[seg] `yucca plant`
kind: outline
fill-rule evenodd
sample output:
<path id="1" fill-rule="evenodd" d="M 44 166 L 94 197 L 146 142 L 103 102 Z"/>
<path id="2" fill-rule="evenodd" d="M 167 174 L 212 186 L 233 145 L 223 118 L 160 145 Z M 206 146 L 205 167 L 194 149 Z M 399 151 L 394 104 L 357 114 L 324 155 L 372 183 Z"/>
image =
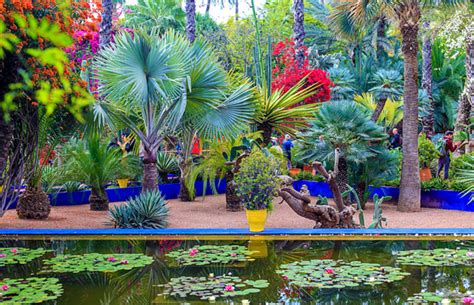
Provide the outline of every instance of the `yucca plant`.
<path id="1" fill-rule="evenodd" d="M 113 206 L 109 211 L 109 215 L 112 225 L 117 228 L 129 228 L 152 229 L 159 229 L 166 228 L 168 225 L 167 217 L 168 219 L 169 211 L 167 205 L 160 191 L 156 190 L 147 192 L 139 194 L 139 196 L 132 199 L 128 200 L 126 204 Z"/>
<path id="2" fill-rule="evenodd" d="M 109 203 L 105 189 L 106 185 L 113 180 L 118 174 L 120 170 L 120 154 L 117 150 L 109 149 L 105 143 L 101 143 L 99 139 L 95 137 L 91 137 L 85 141 L 79 141 L 74 151 L 69 152 L 67 163 L 65 165 L 65 178 L 74 181 L 80 181 L 91 187 L 90 204 L 90 210 L 103 211 L 108 210 Z"/>

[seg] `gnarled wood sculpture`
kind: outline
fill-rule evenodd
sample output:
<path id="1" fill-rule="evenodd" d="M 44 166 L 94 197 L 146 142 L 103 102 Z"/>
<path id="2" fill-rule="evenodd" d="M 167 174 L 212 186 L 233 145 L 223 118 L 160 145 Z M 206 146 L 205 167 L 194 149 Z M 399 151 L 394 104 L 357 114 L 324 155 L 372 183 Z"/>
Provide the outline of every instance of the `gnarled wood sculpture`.
<path id="1" fill-rule="evenodd" d="M 279 196 L 283 199 L 280 204 L 284 201 L 299 215 L 302 217 L 316 221 L 314 228 L 356 228 L 359 226 L 353 222 L 353 216 L 356 212 L 356 209 L 351 206 L 344 205 L 343 198 L 335 179 L 337 172 L 327 172 L 320 162 L 314 162 L 313 165 L 314 169 L 320 173 L 326 180 L 330 186 L 337 209 L 329 205 L 319 205 L 311 204 L 311 199 L 305 185 L 300 192 L 296 191 L 292 186 L 293 178 L 286 176 L 282 176 L 282 185 L 279 191 Z M 338 151 L 336 151 L 336 163 L 337 161 Z"/>

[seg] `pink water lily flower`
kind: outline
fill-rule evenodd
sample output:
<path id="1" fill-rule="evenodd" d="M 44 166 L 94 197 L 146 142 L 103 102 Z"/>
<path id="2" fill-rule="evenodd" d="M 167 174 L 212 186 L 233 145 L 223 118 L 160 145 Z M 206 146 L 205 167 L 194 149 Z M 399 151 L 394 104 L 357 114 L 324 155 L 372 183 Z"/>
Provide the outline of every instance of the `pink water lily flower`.
<path id="1" fill-rule="evenodd" d="M 11 249 L 11 253 L 16 254 L 18 250 L 16 248 L 12 248 L 14 249 Z"/>
<path id="2" fill-rule="evenodd" d="M 474 252 L 468 252 L 467 251 L 466 256 L 470 257 L 474 257 Z"/>
<path id="3" fill-rule="evenodd" d="M 325 273 L 330 274 L 334 274 L 334 269 L 330 268 L 326 268 L 325 271 Z"/>
<path id="4" fill-rule="evenodd" d="M 284 275 L 282 277 L 283 280 L 287 281 L 288 280 L 288 276 Z"/>
<path id="5" fill-rule="evenodd" d="M 189 256 L 193 257 L 194 256 L 199 252 L 197 249 L 194 248 L 189 251 Z"/>
<path id="6" fill-rule="evenodd" d="M 4 258 L 8 256 L 7 255 L 3 253 L 0 253 L 0 258 Z"/>
<path id="7" fill-rule="evenodd" d="M 234 286 L 230 285 L 226 285 L 225 287 L 225 291 L 227 292 L 231 292 L 234 291 L 235 287 L 234 289 Z"/>
<path id="8" fill-rule="evenodd" d="M 117 260 L 117 259 L 111 256 L 112 257 L 108 257 L 107 260 L 109 262 L 116 262 Z"/>
<path id="9" fill-rule="evenodd" d="M 1 290 L 6 291 L 10 288 L 9 285 L 2 285 L 1 288 Z"/>
<path id="10" fill-rule="evenodd" d="M 465 297 L 464 299 L 463 297 L 463 301 L 462 299 L 463 304 L 472 304 L 474 303 L 474 299 L 471 297 Z"/>
<path id="11" fill-rule="evenodd" d="M 237 255 L 237 253 L 231 253 L 230 256 L 232 257 L 236 257 Z"/>
<path id="12" fill-rule="evenodd" d="M 127 264 L 130 262 L 127 260 L 123 260 L 119 263 L 123 264 Z"/>

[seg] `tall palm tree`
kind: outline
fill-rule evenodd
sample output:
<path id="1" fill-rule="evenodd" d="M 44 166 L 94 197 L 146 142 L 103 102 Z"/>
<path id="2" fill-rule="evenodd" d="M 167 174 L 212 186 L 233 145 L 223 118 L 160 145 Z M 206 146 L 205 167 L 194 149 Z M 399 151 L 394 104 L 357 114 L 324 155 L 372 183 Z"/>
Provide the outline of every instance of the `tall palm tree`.
<path id="1" fill-rule="evenodd" d="M 432 65 L 432 43 L 429 31 L 430 27 L 430 22 L 426 20 L 423 24 L 423 28 L 425 31 L 425 36 L 422 43 L 422 89 L 426 91 L 427 97 L 429 100 L 429 104 L 427 108 L 427 114 L 423 117 L 422 121 L 423 131 L 429 138 L 434 134 L 434 110 L 435 106 L 434 104 L 432 82 L 433 84 Z"/>
<path id="2" fill-rule="evenodd" d="M 448 0 L 435 2 L 427 0 L 390 0 L 386 1 L 378 0 L 370 1 L 354 2 L 347 6 L 349 10 L 351 18 L 354 23 L 363 24 L 377 14 L 382 10 L 397 21 L 402 38 L 402 50 L 404 58 L 404 112 L 403 127 L 404 139 L 402 168 L 401 187 L 398 208 L 398 210 L 407 212 L 420 210 L 420 199 L 421 193 L 419 172 L 418 169 L 418 116 L 418 63 L 417 57 L 418 51 L 418 37 L 419 25 L 421 17 L 421 9 L 425 4 L 429 5 L 442 4 L 442 3 L 451 4 L 466 2 L 462 0 Z"/>
<path id="3" fill-rule="evenodd" d="M 114 5 L 114 1 L 112 0 L 102 0 L 102 5 L 103 9 L 102 14 L 102 20 L 100 26 L 100 44 L 101 48 L 105 47 L 106 46 L 111 42 L 112 38 L 112 25 L 113 27 L 112 21 Z"/>
<path id="4" fill-rule="evenodd" d="M 295 56 L 299 66 L 303 65 L 305 59 L 304 44 L 305 33 L 304 26 L 304 0 L 294 0 L 293 10 L 294 12 L 294 22 L 293 29 L 294 35 L 293 33 L 295 44 Z"/>
<path id="5" fill-rule="evenodd" d="M 95 121 L 99 126 L 107 124 L 116 129 L 128 127 L 142 143 L 144 158 L 143 191 L 157 189 L 158 173 L 156 164 L 158 150 L 165 136 L 175 133 L 182 136 L 190 130 L 209 137 L 225 136 L 236 134 L 244 118 L 253 115 L 248 102 L 251 97 L 251 92 L 247 84 L 235 88 L 222 81 L 225 75 L 213 60 L 213 56 L 209 54 L 209 47 L 202 43 L 192 46 L 183 36 L 170 32 L 161 37 L 154 35 L 135 33 L 133 37 L 125 33 L 119 36 L 114 48 L 109 47 L 100 52 L 96 67 L 99 81 L 104 85 L 100 88 L 106 100 L 94 104 Z"/>
<path id="6" fill-rule="evenodd" d="M 195 22 L 196 14 L 196 7 L 195 0 L 186 0 L 185 8 L 186 18 L 186 33 L 188 40 L 192 43 L 193 43 L 196 37 L 196 20 Z"/>

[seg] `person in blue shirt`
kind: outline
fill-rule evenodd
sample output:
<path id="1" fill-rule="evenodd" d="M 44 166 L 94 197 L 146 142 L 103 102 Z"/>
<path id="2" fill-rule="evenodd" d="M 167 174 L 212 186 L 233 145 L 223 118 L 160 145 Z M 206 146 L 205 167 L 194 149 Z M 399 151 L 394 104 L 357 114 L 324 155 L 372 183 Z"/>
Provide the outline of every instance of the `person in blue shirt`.
<path id="1" fill-rule="evenodd" d="M 287 159 L 287 168 L 290 169 L 292 168 L 291 161 L 291 150 L 293 147 L 294 146 L 290 136 L 289 134 L 285 135 L 285 139 L 282 146 L 284 154 Z"/>

